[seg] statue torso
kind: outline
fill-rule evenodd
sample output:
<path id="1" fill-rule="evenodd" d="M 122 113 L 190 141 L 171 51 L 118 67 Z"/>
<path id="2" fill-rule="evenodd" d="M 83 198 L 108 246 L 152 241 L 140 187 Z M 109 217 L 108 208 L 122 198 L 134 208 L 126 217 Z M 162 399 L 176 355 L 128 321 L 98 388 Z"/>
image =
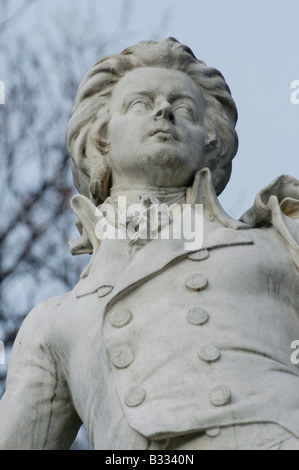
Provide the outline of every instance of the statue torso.
<path id="1" fill-rule="evenodd" d="M 147 442 L 141 437 L 157 438 L 219 426 L 252 422 L 276 422 L 299 434 L 295 410 L 299 404 L 297 389 L 299 376 L 297 368 L 290 361 L 291 343 L 299 335 L 298 300 L 298 279 L 289 252 L 280 235 L 273 227 L 240 231 L 222 227 L 207 220 L 207 237 L 201 250 L 196 254 L 169 252 L 169 258 L 161 252 L 161 244 L 155 240 L 139 250 L 131 262 L 125 257 L 121 260 L 111 254 L 111 263 L 116 263 L 115 280 L 110 271 L 109 282 L 102 277 L 98 291 L 89 294 L 82 281 L 69 296 L 74 326 L 68 333 L 70 348 L 63 356 L 74 403 L 89 432 L 92 446 L 96 448 L 146 448 Z M 103 242 L 103 249 L 96 262 L 106 257 L 113 245 L 105 247 Z M 108 441 L 113 434 L 119 436 L 119 443 Z M 171 240 L 165 240 L 164 246 L 171 244 Z M 79 329 L 83 334 L 77 337 Z"/>

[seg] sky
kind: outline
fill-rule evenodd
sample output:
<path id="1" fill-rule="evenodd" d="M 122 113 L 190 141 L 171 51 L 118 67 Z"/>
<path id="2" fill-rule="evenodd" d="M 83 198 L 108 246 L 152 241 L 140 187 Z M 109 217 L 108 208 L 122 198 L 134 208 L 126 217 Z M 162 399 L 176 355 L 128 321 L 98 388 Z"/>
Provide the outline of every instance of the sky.
<path id="1" fill-rule="evenodd" d="M 229 86 L 238 108 L 237 130 L 239 137 L 239 150 L 233 162 L 233 172 L 228 186 L 220 197 L 220 201 L 229 214 L 238 218 L 252 205 L 257 192 L 282 173 L 299 178 L 299 128 L 299 91 L 290 87 L 299 80 L 299 4 L 298 0 L 162 0 L 132 0 L 126 21 L 126 33 L 107 45 L 108 53 L 115 53 L 141 40 L 155 39 L 159 41 L 171 35 L 190 47 L 198 58 L 221 71 Z M 116 35 L 121 12 L 130 4 L 125 0 L 87 0 L 83 2 L 75 0 L 36 0 L 15 22 L 15 27 L 29 35 L 40 34 L 43 30 L 51 34 L 51 19 L 58 15 L 63 24 L 69 23 L 69 7 L 72 3 L 72 27 L 81 31 L 86 11 L 94 11 L 98 16 L 99 37 Z M 23 2 L 14 0 L 16 7 Z"/>

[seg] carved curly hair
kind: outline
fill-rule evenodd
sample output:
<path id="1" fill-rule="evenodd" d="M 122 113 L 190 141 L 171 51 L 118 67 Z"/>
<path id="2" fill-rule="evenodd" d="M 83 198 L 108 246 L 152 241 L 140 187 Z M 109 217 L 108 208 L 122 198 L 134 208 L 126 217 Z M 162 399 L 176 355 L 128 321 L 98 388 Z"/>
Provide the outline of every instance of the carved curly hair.
<path id="1" fill-rule="evenodd" d="M 238 145 L 238 139 L 235 129 L 237 118 L 237 110 L 229 88 L 222 74 L 214 68 L 208 66 L 196 58 L 190 48 L 182 44 L 173 38 L 168 38 L 161 42 L 149 41 L 142 41 L 131 47 L 127 48 L 121 53 L 107 56 L 97 62 L 87 73 L 80 84 L 75 99 L 71 118 L 68 124 L 66 139 L 71 161 L 74 182 L 78 191 L 89 198 L 97 205 L 103 202 L 108 195 L 109 187 L 111 182 L 109 162 L 107 155 L 109 148 L 109 143 L 105 141 L 105 134 L 110 118 L 110 98 L 115 84 L 128 72 L 140 67 L 158 67 L 178 70 L 187 73 L 203 93 L 206 104 L 205 128 L 206 132 L 206 142 L 204 150 L 202 167 L 209 167 L 212 173 L 215 190 L 218 195 L 223 191 L 231 175 L 232 161 L 237 151 Z"/>

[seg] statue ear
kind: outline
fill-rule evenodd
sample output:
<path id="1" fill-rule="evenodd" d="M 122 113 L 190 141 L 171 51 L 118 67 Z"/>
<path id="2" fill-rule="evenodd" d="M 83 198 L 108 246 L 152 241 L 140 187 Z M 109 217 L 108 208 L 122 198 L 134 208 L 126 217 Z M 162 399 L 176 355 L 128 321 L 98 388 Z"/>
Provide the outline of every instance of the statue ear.
<path id="1" fill-rule="evenodd" d="M 105 155 L 108 151 L 108 143 L 102 139 L 99 129 L 97 128 L 88 136 L 86 147 L 86 154 L 89 165 L 89 197 L 97 206 L 106 199 L 109 183 L 110 173 L 110 169 L 107 157 Z"/>
<path id="2" fill-rule="evenodd" d="M 108 122 L 103 122 L 98 130 L 98 135 L 97 133 L 96 141 L 98 145 L 100 151 L 102 155 L 104 155 L 108 153 L 110 141 L 109 143 L 108 138 Z"/>
<path id="3" fill-rule="evenodd" d="M 216 148 L 218 141 L 218 139 L 216 133 L 215 128 L 210 121 L 206 115 L 205 120 L 205 131 L 206 135 L 204 145 L 204 153 L 206 154 L 212 151 Z"/>
<path id="4" fill-rule="evenodd" d="M 211 138 L 206 138 L 204 144 L 204 152 L 207 153 L 211 152 L 212 151 L 216 148 L 217 143 L 217 139 L 216 138 L 210 139 Z"/>
<path id="5" fill-rule="evenodd" d="M 212 174 L 213 182 L 214 186 L 217 196 L 222 192 L 226 185 L 230 177 L 232 167 L 230 162 L 223 168 L 220 161 L 221 153 L 222 149 L 220 147 L 220 140 L 214 127 L 208 119 L 205 123 L 206 136 L 204 144 L 202 167 L 208 167 Z"/>
<path id="6" fill-rule="evenodd" d="M 215 164 L 218 160 L 219 152 L 219 144 L 218 139 L 214 132 L 209 134 L 206 134 L 203 151 L 202 160 L 202 167 L 206 166 L 208 167 L 212 170 Z"/>
<path id="7" fill-rule="evenodd" d="M 90 195 L 90 199 L 97 205 L 102 204 L 107 197 L 110 175 L 110 170 L 109 165 L 105 157 L 101 157 L 93 160 L 93 164 L 91 168 L 90 177 L 89 189 Z"/>

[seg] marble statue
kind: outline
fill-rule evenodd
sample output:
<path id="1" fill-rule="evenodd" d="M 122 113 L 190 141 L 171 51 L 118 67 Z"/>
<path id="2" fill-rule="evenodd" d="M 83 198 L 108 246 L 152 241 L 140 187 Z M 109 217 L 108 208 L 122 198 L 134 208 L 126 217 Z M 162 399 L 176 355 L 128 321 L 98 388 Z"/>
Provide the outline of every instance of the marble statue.
<path id="1" fill-rule="evenodd" d="M 223 210 L 217 198 L 228 182 L 238 142 L 235 129 L 237 110 L 229 89 L 221 73 L 197 59 L 189 48 L 170 37 L 162 42 L 144 41 L 117 54 L 103 58 L 90 69 L 79 86 L 67 132 L 67 142 L 75 185 L 79 193 L 71 200 L 80 237 L 70 243 L 72 254 L 90 253 L 90 261 L 73 291 L 45 301 L 32 310 L 26 318 L 15 341 L 9 365 L 6 390 L 0 403 L 0 449 L 69 449 L 82 423 L 86 426 L 91 449 L 136 450 L 299 449 L 299 369 L 291 360 L 291 343 L 299 337 L 299 181 L 287 175 L 280 176 L 257 195 L 253 205 L 239 220 L 234 220 Z M 175 238 L 173 230 L 186 212 L 195 225 L 193 232 L 202 234 L 194 245 L 183 230 Z M 125 235 L 130 222 L 134 225 L 130 237 Z M 150 219 L 152 209 L 156 210 L 156 218 Z M 155 220 L 154 228 L 147 223 Z"/>

